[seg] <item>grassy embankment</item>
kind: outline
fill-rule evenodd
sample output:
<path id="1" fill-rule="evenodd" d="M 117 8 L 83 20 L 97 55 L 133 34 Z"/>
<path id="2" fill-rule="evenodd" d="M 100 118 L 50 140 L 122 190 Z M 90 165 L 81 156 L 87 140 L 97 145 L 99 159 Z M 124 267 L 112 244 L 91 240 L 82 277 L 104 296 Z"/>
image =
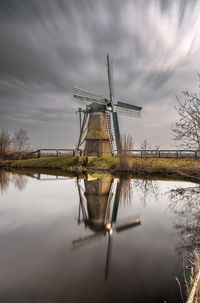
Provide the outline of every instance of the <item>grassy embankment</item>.
<path id="1" fill-rule="evenodd" d="M 154 175 L 166 177 L 177 177 L 186 178 L 192 176 L 198 180 L 200 180 L 200 161 L 193 159 L 178 159 L 156 158 L 132 158 L 130 167 L 128 171 L 124 171 L 120 168 L 119 161 L 119 157 L 114 157 L 94 158 L 90 160 L 85 168 L 85 159 L 76 157 L 68 156 L 61 156 L 59 157 L 46 157 L 24 160 L 9 160 L 1 162 L 0 166 L 6 168 L 10 168 L 23 169 L 27 168 L 36 169 L 56 169 L 64 171 L 69 171 L 73 172 L 80 171 L 92 171 L 96 170 L 103 171 L 109 171 L 113 173 L 127 172 L 136 175 Z"/>

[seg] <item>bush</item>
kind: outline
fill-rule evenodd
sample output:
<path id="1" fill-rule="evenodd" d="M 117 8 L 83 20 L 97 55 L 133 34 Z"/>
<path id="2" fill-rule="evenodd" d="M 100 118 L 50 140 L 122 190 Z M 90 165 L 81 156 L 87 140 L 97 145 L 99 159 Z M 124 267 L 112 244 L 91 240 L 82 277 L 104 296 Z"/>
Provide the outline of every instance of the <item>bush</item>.
<path id="1" fill-rule="evenodd" d="M 120 138 L 120 142 L 119 157 L 119 170 L 126 171 L 130 171 L 132 167 L 131 164 L 131 154 L 130 150 L 132 149 L 133 142 L 132 144 L 132 137 L 126 134 Z"/>
<path id="2" fill-rule="evenodd" d="M 0 159 L 5 160 L 22 160 L 29 159 L 33 158 L 33 153 L 31 152 L 8 152 L 6 153 L 0 153 Z"/>

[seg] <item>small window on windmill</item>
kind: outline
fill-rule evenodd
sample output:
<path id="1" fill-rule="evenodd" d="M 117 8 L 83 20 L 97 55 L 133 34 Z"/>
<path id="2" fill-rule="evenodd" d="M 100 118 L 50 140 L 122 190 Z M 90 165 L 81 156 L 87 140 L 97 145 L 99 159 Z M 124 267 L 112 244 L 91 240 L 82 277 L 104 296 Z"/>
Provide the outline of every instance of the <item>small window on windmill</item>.
<path id="1" fill-rule="evenodd" d="M 96 143 L 97 142 L 93 141 L 93 146 L 96 147 Z"/>

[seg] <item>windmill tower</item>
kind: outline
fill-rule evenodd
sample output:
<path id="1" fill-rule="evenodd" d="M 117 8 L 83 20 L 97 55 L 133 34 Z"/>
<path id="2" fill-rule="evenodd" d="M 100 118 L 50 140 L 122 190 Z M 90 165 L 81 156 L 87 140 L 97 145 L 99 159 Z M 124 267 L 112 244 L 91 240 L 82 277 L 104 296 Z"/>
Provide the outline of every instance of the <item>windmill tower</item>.
<path id="1" fill-rule="evenodd" d="M 85 101 L 91 103 L 84 108 L 85 109 L 79 108 L 78 111 L 79 115 L 80 133 L 77 148 L 79 151 L 85 142 L 84 156 L 100 156 L 117 154 L 119 150 L 120 136 L 119 126 L 118 119 L 118 114 L 120 114 L 132 117 L 141 117 L 141 113 L 142 107 L 137 106 L 122 102 L 119 101 L 116 103 L 113 102 L 114 93 L 113 82 L 113 65 L 111 57 L 107 54 L 107 68 L 108 76 L 109 96 L 109 100 L 102 95 L 86 90 L 77 87 L 73 87 L 73 97 L 74 97 L 82 101 Z"/>

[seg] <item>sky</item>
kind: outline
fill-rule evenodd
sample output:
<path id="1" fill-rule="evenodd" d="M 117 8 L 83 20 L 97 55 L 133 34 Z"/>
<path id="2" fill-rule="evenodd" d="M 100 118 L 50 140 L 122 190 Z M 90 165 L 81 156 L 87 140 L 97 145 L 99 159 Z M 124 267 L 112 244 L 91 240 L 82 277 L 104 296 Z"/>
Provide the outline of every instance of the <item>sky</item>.
<path id="1" fill-rule="evenodd" d="M 171 133 L 171 125 L 176 122 L 178 118 L 175 108 L 177 102 L 176 96 L 182 97 L 182 92 L 186 90 L 198 92 L 199 86 L 198 79 L 200 56 L 200 1 L 190 0 L 122 0 L 11 0 L 0 0 L 0 127 L 8 130 L 11 135 L 20 128 L 27 130 L 33 148 L 71 148 L 76 145 L 79 132 L 78 121 L 76 111 L 80 106 L 85 107 L 85 103 L 73 99 L 72 89 L 73 85 L 99 93 L 108 97 L 108 87 L 106 65 L 106 54 L 108 53 L 113 57 L 114 65 L 114 73 L 115 101 L 121 101 L 143 107 L 141 119 L 119 116 L 120 132 L 132 135 L 134 143 L 134 148 L 139 148 L 145 138 L 152 146 L 160 146 L 160 148 L 175 148 Z"/>

